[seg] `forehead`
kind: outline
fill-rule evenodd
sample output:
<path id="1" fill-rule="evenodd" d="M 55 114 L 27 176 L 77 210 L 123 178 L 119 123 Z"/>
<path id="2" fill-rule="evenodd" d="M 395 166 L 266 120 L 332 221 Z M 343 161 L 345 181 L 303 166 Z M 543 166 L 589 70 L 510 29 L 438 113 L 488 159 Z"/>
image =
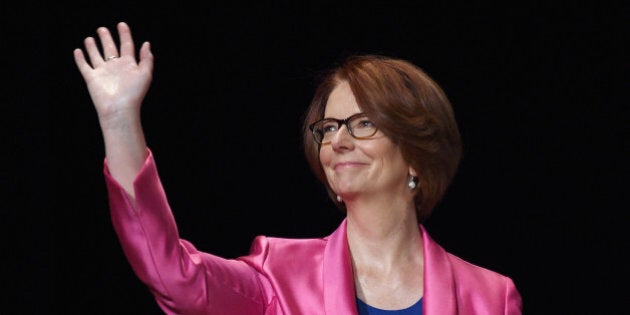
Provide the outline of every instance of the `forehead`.
<path id="1" fill-rule="evenodd" d="M 328 98 L 325 109 L 324 117 L 328 117 L 342 119 L 357 113 L 362 112 L 358 105 L 353 94 L 349 84 L 345 80 L 336 86 L 331 93 Z"/>

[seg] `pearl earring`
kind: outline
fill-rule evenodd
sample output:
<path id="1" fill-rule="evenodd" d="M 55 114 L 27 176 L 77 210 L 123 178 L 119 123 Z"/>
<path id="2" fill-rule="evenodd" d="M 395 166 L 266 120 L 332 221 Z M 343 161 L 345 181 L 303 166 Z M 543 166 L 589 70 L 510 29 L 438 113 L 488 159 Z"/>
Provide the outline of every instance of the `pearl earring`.
<path id="1" fill-rule="evenodd" d="M 416 188 L 417 186 L 416 182 L 417 178 L 412 176 L 410 176 L 408 184 L 409 189 L 412 190 Z"/>
<path id="2" fill-rule="evenodd" d="M 341 197 L 342 196 L 337 195 L 336 198 L 339 203 L 341 203 L 343 201 Z"/>

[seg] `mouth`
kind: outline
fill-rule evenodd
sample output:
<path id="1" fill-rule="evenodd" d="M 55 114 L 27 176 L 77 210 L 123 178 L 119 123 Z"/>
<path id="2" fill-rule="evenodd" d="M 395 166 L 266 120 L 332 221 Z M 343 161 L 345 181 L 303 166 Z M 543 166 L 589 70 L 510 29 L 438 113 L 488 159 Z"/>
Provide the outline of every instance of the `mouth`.
<path id="1" fill-rule="evenodd" d="M 366 165 L 365 163 L 355 162 L 347 161 L 349 162 L 341 162 L 334 164 L 333 169 L 336 171 L 347 169 L 349 169 L 359 167 Z"/>

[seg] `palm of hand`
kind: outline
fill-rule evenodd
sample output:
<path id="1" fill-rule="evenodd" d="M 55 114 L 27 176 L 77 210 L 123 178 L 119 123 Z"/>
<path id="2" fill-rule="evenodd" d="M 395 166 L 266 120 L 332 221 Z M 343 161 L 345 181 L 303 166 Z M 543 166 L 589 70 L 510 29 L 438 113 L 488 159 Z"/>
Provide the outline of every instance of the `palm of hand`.
<path id="1" fill-rule="evenodd" d="M 121 57 L 105 63 L 84 75 L 87 86 L 92 99 L 100 115 L 102 115 L 126 109 L 128 106 L 131 110 L 140 105 L 149 87 L 151 79 L 151 73 L 143 70 L 136 64 L 135 60 L 131 60 L 127 57 Z"/>
<path id="2" fill-rule="evenodd" d="M 89 37 L 85 39 L 85 46 L 91 65 L 86 60 L 81 50 L 77 48 L 74 52 L 75 61 L 86 83 L 91 97 L 100 119 L 107 120 L 112 116 L 121 113 L 138 112 L 142 101 L 148 90 L 152 77 L 153 57 L 150 51 L 149 44 L 145 42 L 140 49 L 140 63 L 136 62 L 133 42 L 129 28 L 125 23 L 119 23 L 118 28 L 120 36 L 120 57 L 112 59 L 105 60 L 103 56 L 118 56 L 118 50 L 107 28 L 99 28 L 98 32 L 103 48 L 103 55 L 99 51 L 93 38 Z"/>

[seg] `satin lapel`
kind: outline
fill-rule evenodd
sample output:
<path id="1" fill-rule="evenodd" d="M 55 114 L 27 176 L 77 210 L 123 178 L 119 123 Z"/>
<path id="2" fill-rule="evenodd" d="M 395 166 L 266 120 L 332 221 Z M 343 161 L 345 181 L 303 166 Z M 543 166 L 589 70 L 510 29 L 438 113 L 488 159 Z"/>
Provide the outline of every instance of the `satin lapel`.
<path id="1" fill-rule="evenodd" d="M 328 237 L 323 260 L 323 278 L 325 313 L 329 315 L 338 314 L 357 314 L 355 296 L 354 282 L 346 231 L 346 221 L 345 218 L 335 232 Z"/>
<path id="2" fill-rule="evenodd" d="M 424 285 L 423 314 L 428 315 L 448 315 L 457 313 L 457 298 L 453 273 L 445 250 L 431 239 L 427 232 L 422 225 L 420 226 L 422 233 L 424 261 Z"/>

